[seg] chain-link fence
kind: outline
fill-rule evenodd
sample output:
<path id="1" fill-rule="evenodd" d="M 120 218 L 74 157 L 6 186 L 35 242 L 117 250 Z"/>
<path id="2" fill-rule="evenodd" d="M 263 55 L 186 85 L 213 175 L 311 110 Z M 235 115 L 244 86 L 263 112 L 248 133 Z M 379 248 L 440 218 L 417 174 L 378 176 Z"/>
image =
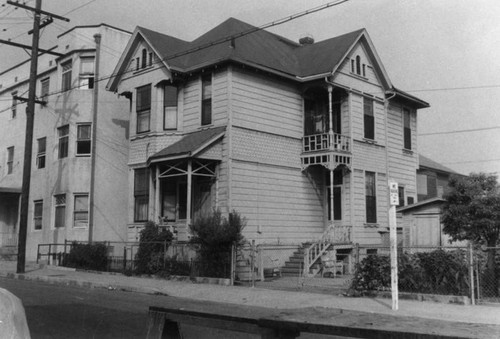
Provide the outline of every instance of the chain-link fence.
<path id="1" fill-rule="evenodd" d="M 496 303 L 500 303 L 500 247 L 479 247 L 474 249 L 474 258 L 473 265 L 474 269 L 473 282 L 475 298 L 481 303 L 486 303 L 491 302 Z"/>

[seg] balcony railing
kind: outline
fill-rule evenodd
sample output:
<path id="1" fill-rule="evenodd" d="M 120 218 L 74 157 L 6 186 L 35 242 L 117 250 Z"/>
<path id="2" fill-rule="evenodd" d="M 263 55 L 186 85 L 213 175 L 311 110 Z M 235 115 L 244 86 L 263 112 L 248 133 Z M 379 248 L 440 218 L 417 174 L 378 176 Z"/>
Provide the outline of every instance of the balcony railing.
<path id="1" fill-rule="evenodd" d="M 331 135 L 327 133 L 322 133 L 324 134 L 319 134 L 304 136 L 303 141 L 303 152 L 328 151 L 333 151 L 350 152 L 350 138 L 347 136 L 339 134 L 335 134 Z"/>

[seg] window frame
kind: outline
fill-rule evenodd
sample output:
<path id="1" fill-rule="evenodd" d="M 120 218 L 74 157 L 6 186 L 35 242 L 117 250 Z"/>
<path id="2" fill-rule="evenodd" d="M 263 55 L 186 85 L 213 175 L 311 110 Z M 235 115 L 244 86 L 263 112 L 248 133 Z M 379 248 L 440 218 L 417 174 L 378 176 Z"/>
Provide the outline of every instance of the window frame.
<path id="1" fill-rule="evenodd" d="M 61 193 L 63 194 L 58 194 L 54 195 L 54 223 L 53 228 L 57 229 L 61 229 L 66 227 L 66 213 L 67 197 L 66 193 Z M 64 202 L 58 202 L 58 198 L 63 198 Z M 59 219 L 60 215 L 62 213 L 62 220 Z M 57 222 L 62 221 L 62 225 L 61 225 Z M 62 212 L 58 212 L 58 211 L 62 211 Z"/>
<path id="2" fill-rule="evenodd" d="M 76 149 L 76 153 L 75 151 L 76 156 L 89 156 L 91 155 L 92 131 L 92 124 L 90 123 L 81 123 L 77 124 L 77 130 Z M 86 138 L 82 138 L 80 132 L 83 127 L 84 129 L 84 127 L 88 128 L 88 137 Z M 88 152 L 80 152 L 80 147 L 84 147 L 85 150 L 88 149 Z M 85 146 L 80 146 L 83 145 Z"/>
<path id="3" fill-rule="evenodd" d="M 16 97 L 18 93 L 19 92 L 15 91 L 11 93 L 12 97 L 11 112 L 11 119 L 15 119 L 17 116 L 17 109 L 18 101 L 19 100 L 15 99 L 15 95 Z"/>
<path id="4" fill-rule="evenodd" d="M 212 100 L 213 94 L 212 73 L 210 73 L 201 75 L 201 126 L 207 126 L 212 124 L 213 117 Z"/>
<path id="5" fill-rule="evenodd" d="M 144 47 L 142 50 L 142 60 L 141 67 L 142 69 L 146 68 L 147 64 L 147 51 Z"/>
<path id="6" fill-rule="evenodd" d="M 151 97 L 152 91 L 152 87 L 150 83 L 146 85 L 142 86 L 136 88 L 136 134 L 146 133 L 150 131 L 151 125 L 151 103 L 152 99 Z M 141 127 L 143 121 L 147 121 L 147 128 L 143 129 Z M 145 106 L 143 102 L 146 98 L 148 102 Z M 145 93 L 148 93 L 148 95 L 144 97 Z"/>
<path id="7" fill-rule="evenodd" d="M 41 79 L 40 84 L 40 89 L 41 87 L 40 93 L 40 97 L 43 99 L 47 98 L 49 94 L 50 90 L 50 77 L 46 77 L 48 78 Z"/>
<path id="8" fill-rule="evenodd" d="M 72 59 L 70 59 L 60 64 L 62 69 L 61 86 L 61 91 L 64 92 L 70 90 L 71 90 L 72 80 L 72 72 L 73 64 Z"/>
<path id="9" fill-rule="evenodd" d="M 45 168 L 46 162 L 46 137 L 42 137 L 37 139 L 37 148 L 38 146 L 36 161 L 37 169 L 41 169 Z M 43 147 L 40 146 L 44 145 L 43 146 Z"/>
<path id="10" fill-rule="evenodd" d="M 148 168 L 138 168 L 134 170 L 134 222 L 144 222 L 148 221 L 149 217 L 149 188 L 150 190 L 149 176 L 150 176 Z"/>
<path id="11" fill-rule="evenodd" d="M 88 89 L 92 89 L 94 88 L 95 66 L 95 57 L 93 56 L 83 56 L 79 58 L 81 59 L 80 60 L 79 85 L 78 88 L 83 90 Z M 87 61 L 92 60 L 92 71 L 90 72 L 84 72 L 83 69 L 84 62 L 89 62 Z"/>
<path id="12" fill-rule="evenodd" d="M 375 102 L 372 98 L 363 97 L 363 113 L 364 139 L 371 140 L 375 141 Z"/>
<path id="13" fill-rule="evenodd" d="M 399 205 L 397 206 L 404 206 L 406 205 L 405 192 L 405 187 L 401 185 L 398 185 L 398 199 Z"/>
<path id="14" fill-rule="evenodd" d="M 64 125 L 57 128 L 58 134 L 58 159 L 60 159 L 67 158 L 69 154 L 69 124 L 65 125 Z M 62 134 L 66 129 L 67 134 Z"/>
<path id="15" fill-rule="evenodd" d="M 43 200 L 36 200 L 34 201 L 33 202 L 33 230 L 36 231 L 41 231 L 43 228 Z M 36 207 L 39 206 L 39 208 Z M 39 214 L 36 213 L 39 212 Z"/>
<path id="16" fill-rule="evenodd" d="M 376 183 L 377 181 L 377 177 L 376 172 L 365 171 L 365 220 L 367 224 L 377 224 L 377 187 Z"/>
<path id="17" fill-rule="evenodd" d="M 411 117 L 411 113 L 410 109 L 406 108 L 403 108 L 402 112 L 403 118 L 403 146 L 405 150 L 412 150 L 412 144 Z"/>
<path id="18" fill-rule="evenodd" d="M 73 196 L 73 228 L 88 228 L 89 224 L 89 213 L 90 209 L 89 202 L 89 194 L 87 193 L 75 193 Z M 77 210 L 77 203 L 79 198 L 86 198 L 86 208 Z M 86 219 L 77 219 L 77 215 L 86 215 Z M 77 222 L 81 223 L 81 225 L 77 225 Z"/>
<path id="19" fill-rule="evenodd" d="M 7 147 L 7 155 L 6 160 L 7 174 L 12 174 L 13 172 L 14 166 L 14 162 L 15 146 L 9 146 L 11 147 Z"/>
<path id="20" fill-rule="evenodd" d="M 170 84 L 166 84 L 163 88 L 163 130 L 178 130 L 178 87 Z M 167 97 L 168 91 L 167 93 L 167 88 L 175 88 L 175 93 L 170 93 L 175 95 L 175 100 L 170 97 L 170 101 Z M 166 126 L 168 121 L 171 125 Z M 172 119 L 167 119 L 167 115 Z"/>

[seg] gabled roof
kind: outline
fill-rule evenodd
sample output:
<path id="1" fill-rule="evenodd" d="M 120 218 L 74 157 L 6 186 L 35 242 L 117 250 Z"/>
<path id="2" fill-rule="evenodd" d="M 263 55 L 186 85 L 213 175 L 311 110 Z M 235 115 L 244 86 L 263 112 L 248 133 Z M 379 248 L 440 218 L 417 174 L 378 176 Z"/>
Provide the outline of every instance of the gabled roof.
<path id="1" fill-rule="evenodd" d="M 425 168 L 434 170 L 450 174 L 458 174 L 458 173 L 451 169 L 447 168 L 447 167 L 428 158 L 420 154 L 419 155 L 419 167 L 421 168 Z"/>
<path id="2" fill-rule="evenodd" d="M 429 199 L 428 199 L 409 205 L 405 206 L 397 207 L 396 211 L 399 213 L 400 212 L 405 212 L 418 208 L 436 204 L 440 205 L 447 201 L 446 200 L 440 197 L 434 197 Z"/>
<path id="3" fill-rule="evenodd" d="M 358 42 L 364 43 L 369 56 L 385 90 L 392 90 L 403 99 L 412 101 L 420 107 L 428 107 L 428 104 L 399 90 L 394 89 L 365 28 L 315 43 L 302 45 L 234 18 L 230 18 L 194 40 L 189 42 L 182 40 L 141 27 L 137 27 L 114 72 L 117 76 L 110 79 L 107 86 L 108 90 L 116 91 L 120 80 L 120 76 L 125 70 L 133 49 L 141 37 L 150 45 L 167 69 L 186 74 L 198 71 L 210 66 L 226 62 L 233 62 L 246 65 L 267 71 L 297 81 L 303 82 L 315 78 L 323 78 L 333 74 L 349 54 L 355 47 Z"/>
<path id="4" fill-rule="evenodd" d="M 147 160 L 152 163 L 156 160 L 166 160 L 169 158 L 190 157 L 195 155 L 203 150 L 224 135 L 225 131 L 225 126 L 222 126 L 214 128 L 198 131 L 185 135 L 183 138 L 153 155 Z"/>

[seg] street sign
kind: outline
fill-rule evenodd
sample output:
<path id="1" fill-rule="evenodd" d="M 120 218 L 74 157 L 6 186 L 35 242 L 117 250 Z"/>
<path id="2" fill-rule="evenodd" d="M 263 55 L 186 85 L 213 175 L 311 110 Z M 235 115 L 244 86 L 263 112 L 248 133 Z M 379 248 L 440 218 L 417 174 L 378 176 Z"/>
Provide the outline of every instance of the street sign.
<path id="1" fill-rule="evenodd" d="M 398 184 L 399 183 L 394 182 L 390 182 L 389 184 L 390 194 L 390 205 L 393 206 L 398 206 L 399 204 Z"/>

